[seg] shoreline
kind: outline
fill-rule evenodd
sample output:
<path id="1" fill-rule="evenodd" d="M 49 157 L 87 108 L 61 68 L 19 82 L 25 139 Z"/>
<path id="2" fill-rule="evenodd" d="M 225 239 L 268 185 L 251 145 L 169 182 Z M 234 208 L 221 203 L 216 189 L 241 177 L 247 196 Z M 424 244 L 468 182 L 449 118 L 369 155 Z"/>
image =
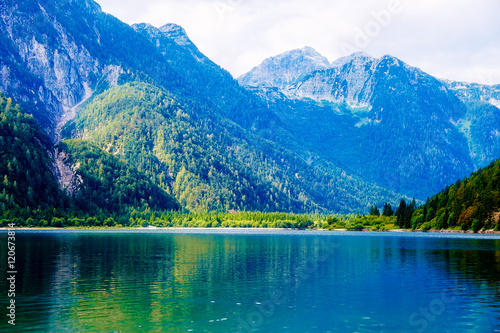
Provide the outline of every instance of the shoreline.
<path id="1" fill-rule="evenodd" d="M 500 234 L 500 231 L 490 230 L 483 231 L 483 230 L 476 232 L 476 233 L 471 230 L 465 230 L 467 231 L 462 230 L 444 229 L 439 230 L 431 229 L 427 231 L 423 231 L 422 229 L 417 229 L 413 230 L 409 229 L 392 229 L 394 230 L 380 231 L 374 231 L 377 232 L 399 232 L 404 233 L 402 232 L 429 233 L 447 233 L 468 234 Z M 370 231 L 372 230 L 366 229 L 361 230 L 364 231 Z"/>
<path id="2" fill-rule="evenodd" d="M 42 230 L 53 231 L 70 230 L 89 231 L 106 230 L 110 231 L 129 230 L 139 230 L 143 231 L 150 230 L 150 231 L 157 230 L 232 230 L 249 230 L 272 231 L 276 231 L 291 230 L 308 232 L 306 231 L 337 232 L 350 232 L 354 233 L 359 232 L 368 232 L 385 233 L 389 232 L 398 233 L 436 233 L 471 234 L 494 235 L 500 235 L 500 231 L 489 230 L 483 231 L 482 230 L 475 233 L 471 230 L 464 231 L 462 230 L 432 230 L 424 231 L 420 229 L 413 230 L 409 229 L 396 229 L 379 231 L 368 229 L 357 230 L 339 229 L 316 229 L 318 228 L 308 229 L 280 228 L 247 228 L 237 227 L 233 228 L 229 227 L 215 227 L 211 228 L 201 227 L 67 227 L 63 228 L 47 227 L 35 227 L 31 228 L 27 227 L 19 227 L 11 228 L 1 227 L 0 230 L 40 231 Z"/>

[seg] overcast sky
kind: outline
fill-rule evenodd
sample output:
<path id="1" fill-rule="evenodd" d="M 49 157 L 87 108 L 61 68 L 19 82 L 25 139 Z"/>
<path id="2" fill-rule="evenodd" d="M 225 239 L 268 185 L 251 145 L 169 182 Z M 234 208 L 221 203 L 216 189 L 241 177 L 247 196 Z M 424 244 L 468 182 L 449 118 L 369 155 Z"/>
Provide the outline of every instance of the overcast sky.
<path id="1" fill-rule="evenodd" d="M 500 84 L 500 0 L 291 0 L 287 1 L 269 0 L 97 0 L 103 10 L 130 24 L 146 22 L 158 27 L 168 23 L 176 23 L 184 28 L 191 39 L 204 54 L 236 77 L 247 72 L 266 58 L 292 49 L 311 46 L 332 61 L 356 51 L 363 51 L 375 57 L 390 54 L 437 77 L 463 81 L 496 84 Z"/>

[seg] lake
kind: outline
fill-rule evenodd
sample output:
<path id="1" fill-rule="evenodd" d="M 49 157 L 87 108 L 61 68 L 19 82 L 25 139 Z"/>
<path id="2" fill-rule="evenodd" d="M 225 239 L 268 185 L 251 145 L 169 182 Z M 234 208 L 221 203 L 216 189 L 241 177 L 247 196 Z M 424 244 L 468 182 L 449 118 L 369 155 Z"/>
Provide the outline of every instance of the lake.
<path id="1" fill-rule="evenodd" d="M 104 231 L 48 230 L 16 231 L 16 326 L 7 325 L 6 308 L 9 304 L 7 273 L 7 231 L 0 232 L 0 264 L 2 317 L 0 331 L 39 332 L 353 332 L 500 332 L 500 236 L 489 235 L 301 231 L 273 230 L 186 230 L 124 230 Z"/>

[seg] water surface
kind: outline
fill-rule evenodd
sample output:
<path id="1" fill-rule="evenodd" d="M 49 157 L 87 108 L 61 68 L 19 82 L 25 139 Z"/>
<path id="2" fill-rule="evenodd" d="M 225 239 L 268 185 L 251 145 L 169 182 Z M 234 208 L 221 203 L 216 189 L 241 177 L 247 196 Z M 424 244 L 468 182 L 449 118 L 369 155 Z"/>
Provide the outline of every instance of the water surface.
<path id="1" fill-rule="evenodd" d="M 394 233 L 228 230 L 186 230 L 80 231 L 18 231 L 16 235 L 17 276 L 16 285 L 17 323 L 15 330 L 7 324 L 6 309 L 1 314 L 0 331 L 47 332 L 358 332 L 500 332 L 500 237 L 487 235 Z M 8 305 L 6 277 L 0 283 L 2 310 Z M 0 257 L 7 258 L 6 231 L 0 232 Z M 5 258 L 0 263 L 0 276 L 5 276 L 7 269 Z"/>

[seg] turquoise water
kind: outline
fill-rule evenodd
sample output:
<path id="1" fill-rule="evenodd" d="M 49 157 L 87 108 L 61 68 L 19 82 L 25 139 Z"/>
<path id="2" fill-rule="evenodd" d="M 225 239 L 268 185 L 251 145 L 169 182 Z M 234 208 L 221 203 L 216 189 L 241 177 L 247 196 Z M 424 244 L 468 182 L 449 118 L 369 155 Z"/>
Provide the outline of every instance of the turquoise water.
<path id="1" fill-rule="evenodd" d="M 59 231 L 18 231 L 16 235 L 16 327 L 7 325 L 6 309 L 1 314 L 0 331 L 39 332 L 381 332 L 500 332 L 500 236 L 398 233 L 224 230 L 213 230 Z M 5 276 L 7 269 L 7 235 L 4 230 L 0 235 L 0 277 Z M 7 291 L 9 287 L 5 277 L 0 280 L 0 301 L 4 310 L 8 304 Z"/>

